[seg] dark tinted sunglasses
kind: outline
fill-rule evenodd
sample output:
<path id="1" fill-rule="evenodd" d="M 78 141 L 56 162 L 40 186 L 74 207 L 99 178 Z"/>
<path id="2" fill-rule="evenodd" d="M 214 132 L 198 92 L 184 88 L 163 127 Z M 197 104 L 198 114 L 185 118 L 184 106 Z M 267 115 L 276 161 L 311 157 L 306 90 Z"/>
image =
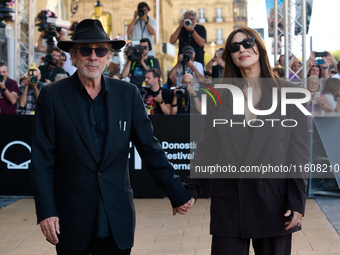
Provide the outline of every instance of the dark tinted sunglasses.
<path id="1" fill-rule="evenodd" d="M 246 49 L 248 49 L 254 47 L 255 39 L 256 38 L 246 38 L 241 42 L 237 42 L 227 45 L 228 50 L 232 53 L 238 52 L 240 49 L 240 45 L 241 45 Z"/>
<path id="2" fill-rule="evenodd" d="M 107 55 L 109 49 L 104 47 L 93 48 L 86 46 L 81 46 L 79 47 L 78 48 L 80 53 L 83 57 L 87 57 L 87 56 L 91 55 L 92 51 L 93 50 L 94 50 L 97 57 L 103 57 Z"/>

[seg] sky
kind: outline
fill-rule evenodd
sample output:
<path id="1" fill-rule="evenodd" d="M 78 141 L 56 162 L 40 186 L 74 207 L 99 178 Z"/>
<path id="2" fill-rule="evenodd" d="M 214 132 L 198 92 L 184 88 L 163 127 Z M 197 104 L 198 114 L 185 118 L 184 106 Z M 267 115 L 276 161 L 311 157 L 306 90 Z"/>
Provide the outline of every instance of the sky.
<path id="1" fill-rule="evenodd" d="M 340 0 L 313 0 L 312 14 L 309 34 L 312 38 L 312 47 L 313 51 L 331 51 L 340 50 L 340 32 L 339 28 L 340 20 Z"/>

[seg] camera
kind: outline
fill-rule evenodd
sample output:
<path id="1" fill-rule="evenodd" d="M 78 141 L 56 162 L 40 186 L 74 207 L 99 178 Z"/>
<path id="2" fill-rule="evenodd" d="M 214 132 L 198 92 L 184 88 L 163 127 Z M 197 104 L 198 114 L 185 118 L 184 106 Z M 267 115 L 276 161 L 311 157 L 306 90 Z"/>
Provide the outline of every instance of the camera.
<path id="1" fill-rule="evenodd" d="M 142 54 L 142 50 L 144 50 L 148 47 L 144 46 L 133 46 L 129 48 L 127 52 L 128 52 L 129 56 L 128 54 L 128 60 L 133 60 L 131 61 L 137 60 L 141 60 L 143 56 Z M 132 50 L 132 53 L 129 54 L 129 52 L 131 52 Z"/>
<path id="2" fill-rule="evenodd" d="M 55 23 L 56 22 L 56 18 L 52 18 L 48 17 L 49 18 L 42 18 L 41 22 L 34 25 L 39 27 L 38 30 L 39 32 L 46 31 L 46 33 L 44 37 L 44 39 L 46 39 L 48 50 L 51 46 L 52 48 L 54 45 L 53 37 L 57 36 L 56 35 L 56 30 L 59 34 L 60 33 L 62 28 L 61 27 L 57 27 Z"/>
<path id="3" fill-rule="evenodd" d="M 323 65 L 324 63 L 324 59 L 317 59 L 317 65 Z"/>
<path id="4" fill-rule="evenodd" d="M 139 17 L 143 17 L 145 14 L 144 10 L 143 9 L 139 9 L 141 10 L 138 10 L 138 15 Z"/>
<path id="5" fill-rule="evenodd" d="M 53 62 L 54 58 L 54 56 L 50 54 L 47 54 L 46 56 L 42 58 L 43 61 L 47 63 L 49 63 Z"/>
<path id="6" fill-rule="evenodd" d="M 188 26 L 186 27 L 191 26 L 192 22 L 190 19 L 185 19 L 184 22 L 184 26 Z"/>
<path id="7" fill-rule="evenodd" d="M 4 76 L 2 75 L 0 75 L 0 82 L 3 82 L 4 78 Z"/>
<path id="8" fill-rule="evenodd" d="M 186 63 L 190 61 L 192 56 L 191 57 L 191 53 L 190 55 L 187 51 L 183 56 L 183 62 Z"/>
<path id="9" fill-rule="evenodd" d="M 315 57 L 327 57 L 327 52 L 315 52 Z"/>
<path id="10" fill-rule="evenodd" d="M 182 98 L 180 97 L 186 96 L 188 95 L 187 91 L 187 87 L 186 85 L 182 85 L 178 87 L 176 92 L 176 96 Z M 175 88 L 176 87 L 171 87 L 171 90 L 174 90 Z"/>
<path id="11" fill-rule="evenodd" d="M 36 72 L 36 65 L 35 63 L 31 63 L 30 66 L 28 74 L 30 77 L 30 83 L 36 83 L 38 82 L 38 78 L 35 76 Z"/>

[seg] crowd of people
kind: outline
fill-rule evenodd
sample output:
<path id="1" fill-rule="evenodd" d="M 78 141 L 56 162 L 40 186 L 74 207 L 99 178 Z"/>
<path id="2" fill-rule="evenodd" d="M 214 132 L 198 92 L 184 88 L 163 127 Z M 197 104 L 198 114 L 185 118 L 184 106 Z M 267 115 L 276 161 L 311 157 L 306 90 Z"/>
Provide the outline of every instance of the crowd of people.
<path id="1" fill-rule="evenodd" d="M 140 2 L 134 12 L 132 21 L 127 30 L 132 39 L 131 47 L 125 47 L 126 61 L 125 67 L 121 71 L 117 63 L 111 62 L 105 73 L 109 77 L 127 81 L 137 86 L 143 98 L 145 106 L 149 114 L 190 114 L 190 104 L 192 105 L 191 113 L 200 113 L 199 103 L 200 99 L 198 88 L 193 84 L 194 78 L 222 78 L 226 61 L 222 58 L 225 48 L 219 48 L 214 56 L 208 63 L 204 64 L 204 46 L 206 42 L 206 30 L 204 26 L 197 24 L 197 13 L 191 10 L 185 12 L 174 33 L 170 36 L 169 41 L 173 44 L 178 41 L 179 45 L 177 62 L 167 75 L 167 81 L 163 82 L 161 78 L 161 68 L 153 48 L 153 37 L 156 27 L 156 21 L 148 15 L 150 8 L 146 2 Z M 47 48 L 43 41 L 45 30 L 39 35 L 37 50 L 41 53 L 46 53 L 39 58 L 35 71 L 21 77 L 18 86 L 17 82 L 8 78 L 7 64 L 2 61 L 0 67 L 4 79 L 0 85 L 1 89 L 0 106 L 0 114 L 35 114 L 35 102 L 39 94 L 40 89 L 46 84 L 62 79 L 71 75 L 76 71 L 69 53 L 61 50 L 57 47 Z M 312 51 L 306 65 L 308 77 L 316 75 L 320 84 L 318 91 L 312 91 L 312 102 L 316 103 L 327 112 L 338 111 L 339 94 L 335 94 L 331 97 L 324 96 L 323 91 L 329 78 L 335 78 L 340 79 L 339 65 L 330 52 L 319 53 Z M 298 83 L 302 81 L 302 64 L 300 60 L 294 57 L 289 57 L 289 82 Z M 277 77 L 285 79 L 284 63 L 284 55 L 281 55 L 272 70 Z M 56 42 L 67 40 L 65 31 L 62 30 L 54 33 Z M 184 88 L 185 93 L 178 93 L 178 88 Z M 190 84 L 185 81 L 188 77 L 192 78 Z M 152 80 L 148 76 L 152 75 Z M 152 83 L 157 83 L 156 87 Z M 316 96 L 314 101 L 315 92 Z"/>
<path id="2" fill-rule="evenodd" d="M 127 30 L 127 34 L 131 35 L 133 44 L 129 47 L 125 47 L 126 57 L 126 63 L 123 70 L 119 70 L 119 65 L 113 62 L 109 64 L 106 75 L 113 78 L 125 80 L 137 86 L 143 98 L 145 106 L 149 114 L 190 114 L 190 104 L 192 105 L 191 113 L 200 113 L 200 100 L 198 88 L 193 83 L 195 78 L 223 78 L 225 61 L 222 57 L 225 48 L 219 48 L 212 59 L 204 66 L 204 47 L 206 40 L 206 31 L 204 26 L 197 24 L 197 13 L 191 10 L 185 12 L 174 33 L 170 36 L 169 41 L 173 44 L 178 41 L 179 45 L 177 62 L 168 74 L 167 82 L 162 82 L 160 65 L 153 48 L 153 37 L 156 27 L 156 21 L 148 15 L 150 8 L 146 2 L 140 2 L 134 12 L 132 21 Z M 39 35 L 37 51 L 44 53 L 39 59 L 35 71 L 21 77 L 18 85 L 16 81 L 8 78 L 7 64 L 3 60 L 0 64 L 3 80 L 0 84 L 1 91 L 0 104 L 0 114 L 35 114 L 35 102 L 39 95 L 40 89 L 45 85 L 72 75 L 77 70 L 72 64 L 70 53 L 61 50 L 57 47 L 47 48 L 43 41 L 45 30 Z M 338 111 L 339 94 L 335 94 L 331 97 L 324 96 L 323 92 L 329 78 L 336 78 L 340 80 L 340 66 L 330 52 L 326 52 L 322 54 L 312 51 L 306 65 L 308 77 L 315 75 L 320 84 L 318 91 L 311 91 L 312 95 L 311 102 L 316 103 L 327 112 Z M 301 83 L 302 73 L 302 64 L 300 60 L 291 56 L 289 60 L 289 82 Z M 272 70 L 277 77 L 284 79 L 285 75 L 284 64 L 284 55 L 281 55 Z M 65 31 L 55 32 L 56 42 L 67 40 Z M 184 93 L 178 93 L 178 88 L 184 88 Z M 191 83 L 184 81 L 191 76 Z M 148 76 L 152 75 L 152 80 Z M 157 83 L 155 87 L 152 83 Z M 315 92 L 316 96 L 314 101 Z"/>

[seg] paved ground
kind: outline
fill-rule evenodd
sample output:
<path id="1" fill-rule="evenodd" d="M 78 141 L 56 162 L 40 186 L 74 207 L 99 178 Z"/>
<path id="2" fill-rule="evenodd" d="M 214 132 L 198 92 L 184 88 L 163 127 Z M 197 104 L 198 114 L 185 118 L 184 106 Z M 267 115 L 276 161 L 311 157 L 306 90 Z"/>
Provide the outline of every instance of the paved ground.
<path id="1" fill-rule="evenodd" d="M 170 204 L 167 199 L 135 199 L 137 219 L 136 237 L 132 255 L 168 255 L 172 254 L 185 255 L 209 255 L 211 238 L 209 234 L 209 199 L 199 199 L 194 208 L 190 211 L 188 215 L 180 215 L 173 217 L 171 214 Z M 32 199 L 21 199 L 13 203 L 0 210 L 0 255 L 44 255 L 55 254 L 54 247 L 45 241 L 36 222 L 34 210 L 34 204 Z M 308 199 L 305 218 L 303 222 L 303 230 L 293 235 L 293 249 L 292 254 L 301 255 L 340 255 L 340 236 L 324 214 L 320 207 L 314 199 Z M 339 204 L 340 200 L 333 200 L 332 205 L 339 208 Z M 328 203 L 329 211 L 331 207 L 330 202 L 325 200 L 321 203 Z"/>
<path id="2" fill-rule="evenodd" d="M 331 197 L 323 196 L 319 196 L 315 198 L 321 209 L 325 214 L 328 219 L 340 236 L 340 197 Z M 339 249 L 340 251 L 340 246 Z"/>

